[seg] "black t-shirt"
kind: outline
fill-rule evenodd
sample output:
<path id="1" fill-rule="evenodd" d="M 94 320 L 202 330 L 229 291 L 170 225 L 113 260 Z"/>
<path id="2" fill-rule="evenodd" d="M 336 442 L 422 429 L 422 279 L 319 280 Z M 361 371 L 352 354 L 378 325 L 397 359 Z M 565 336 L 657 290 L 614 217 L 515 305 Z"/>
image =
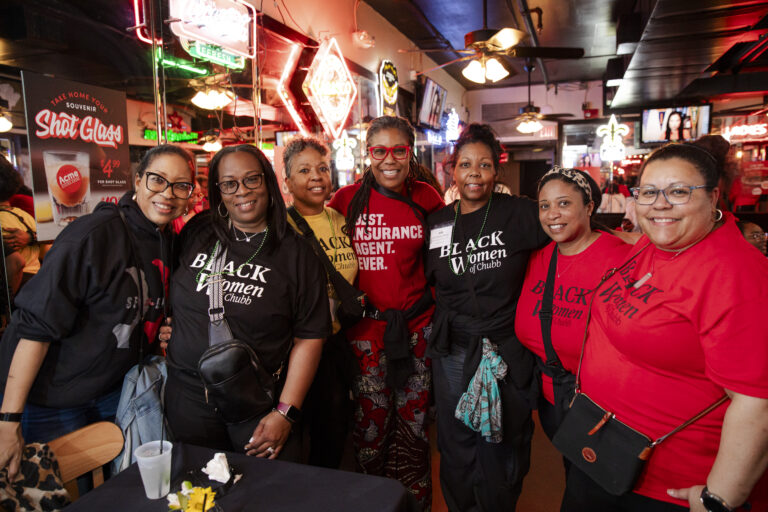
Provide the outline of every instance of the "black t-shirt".
<path id="1" fill-rule="evenodd" d="M 486 213 L 486 206 L 468 214 L 459 215 L 453 235 L 453 249 L 449 250 L 455 215 L 454 203 L 434 213 L 429 216 L 430 240 L 426 266 L 427 278 L 434 286 L 440 303 L 453 310 L 476 317 L 487 318 L 499 313 L 514 312 L 520 293 L 530 252 L 546 244 L 550 240 L 542 229 L 539 221 L 537 204 L 530 199 L 494 193 L 483 231 L 475 248 L 475 243 Z M 464 271 L 464 275 L 458 276 L 449 268 L 449 262 L 459 274 Z"/>
<path id="2" fill-rule="evenodd" d="M 308 244 L 296 236 L 290 229 L 279 243 L 271 231 L 261 252 L 248 263 L 242 266 L 254 253 L 262 242 L 264 234 L 257 235 L 249 242 L 232 240 L 226 258 L 224 270 L 233 271 L 234 275 L 225 275 L 222 290 L 226 318 L 234 337 L 249 344 L 256 352 L 267 370 L 274 372 L 286 358 L 294 337 L 307 339 L 324 338 L 330 334 L 331 327 L 324 269 Z M 208 347 L 209 303 L 207 292 L 208 286 L 198 284 L 197 277 L 209 274 L 212 266 L 211 255 L 215 243 L 209 219 L 201 214 L 197 223 L 194 218 L 182 231 L 178 265 L 172 280 L 171 303 L 173 310 L 173 331 L 167 355 L 172 366 L 196 371 L 199 358 Z"/>

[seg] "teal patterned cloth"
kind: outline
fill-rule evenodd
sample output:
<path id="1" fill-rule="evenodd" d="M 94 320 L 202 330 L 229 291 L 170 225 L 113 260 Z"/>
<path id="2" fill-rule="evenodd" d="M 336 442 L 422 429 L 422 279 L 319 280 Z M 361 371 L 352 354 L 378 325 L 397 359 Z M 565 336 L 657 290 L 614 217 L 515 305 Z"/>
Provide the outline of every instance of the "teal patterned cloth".
<path id="1" fill-rule="evenodd" d="M 496 351 L 496 347 L 492 344 L 488 338 L 482 338 L 482 357 L 475 374 L 470 381 L 467 391 L 460 398 L 454 416 L 461 421 L 469 428 L 480 433 L 487 442 L 498 443 L 502 441 L 503 434 L 502 427 L 502 405 L 497 380 L 503 380 L 507 373 L 508 366 Z"/>

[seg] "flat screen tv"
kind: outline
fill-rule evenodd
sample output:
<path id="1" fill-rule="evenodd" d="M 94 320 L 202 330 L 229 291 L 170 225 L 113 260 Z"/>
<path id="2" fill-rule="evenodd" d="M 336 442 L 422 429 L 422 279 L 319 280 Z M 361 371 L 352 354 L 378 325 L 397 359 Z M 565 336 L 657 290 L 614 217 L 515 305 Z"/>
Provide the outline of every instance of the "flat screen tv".
<path id="1" fill-rule="evenodd" d="M 447 95 L 447 91 L 427 77 L 424 87 L 418 118 L 418 124 L 432 129 L 438 131 L 442 129 L 442 116 Z"/>
<path id="2" fill-rule="evenodd" d="M 647 144 L 680 141 L 692 141 L 701 136 L 709 134 L 711 123 L 711 105 L 706 105 L 642 110 L 641 137 L 641 143 Z"/>

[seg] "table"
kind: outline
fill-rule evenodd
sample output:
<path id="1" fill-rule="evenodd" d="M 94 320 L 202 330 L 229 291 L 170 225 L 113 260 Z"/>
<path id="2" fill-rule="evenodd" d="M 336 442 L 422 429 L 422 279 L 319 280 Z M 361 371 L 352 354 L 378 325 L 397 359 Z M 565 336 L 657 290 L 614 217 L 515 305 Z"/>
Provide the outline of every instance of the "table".
<path id="1" fill-rule="evenodd" d="M 215 500 L 223 512 L 247 511 L 290 512 L 304 511 L 319 512 L 415 512 L 419 507 L 401 483 L 392 479 L 247 456 L 243 454 L 227 453 L 228 463 L 244 476 L 222 497 Z M 165 512 L 169 509 L 167 499 L 152 500 L 146 499 L 137 464 L 132 466 L 82 497 L 67 508 L 67 512 L 92 511 L 128 512 L 147 511 Z M 172 491 L 178 491 L 178 485 L 188 470 L 201 469 L 217 451 L 197 446 L 175 443 L 172 455 Z"/>

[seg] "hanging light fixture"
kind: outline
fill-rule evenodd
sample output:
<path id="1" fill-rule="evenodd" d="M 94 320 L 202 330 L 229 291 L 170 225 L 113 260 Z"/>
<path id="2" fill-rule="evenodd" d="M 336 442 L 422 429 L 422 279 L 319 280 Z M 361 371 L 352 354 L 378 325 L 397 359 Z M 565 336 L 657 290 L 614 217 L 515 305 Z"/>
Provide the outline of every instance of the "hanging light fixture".
<path id="1" fill-rule="evenodd" d="M 519 123 L 516 129 L 521 133 L 526 134 L 530 134 L 535 133 L 541 130 L 543 126 L 541 122 L 534 118 L 532 119 L 526 119 Z"/>
<path id="2" fill-rule="evenodd" d="M 219 110 L 223 108 L 233 101 L 235 96 L 232 91 L 215 88 L 210 88 L 203 91 L 198 91 L 195 96 L 191 99 L 192 103 L 200 108 L 210 110 Z"/>
<path id="3" fill-rule="evenodd" d="M 219 139 L 218 138 L 211 142 L 207 142 L 203 145 L 202 149 L 207 152 L 217 152 L 222 149 L 222 145 Z"/>
<path id="4" fill-rule="evenodd" d="M 0 133 L 6 132 L 10 131 L 13 127 L 12 123 L 6 114 L 4 114 L 0 113 Z"/>
<path id="5" fill-rule="evenodd" d="M 496 57 L 482 57 L 478 60 L 473 60 L 463 69 L 462 73 L 464 77 L 473 82 L 482 84 L 488 80 L 492 82 L 496 82 L 507 77 L 510 73 Z"/>

